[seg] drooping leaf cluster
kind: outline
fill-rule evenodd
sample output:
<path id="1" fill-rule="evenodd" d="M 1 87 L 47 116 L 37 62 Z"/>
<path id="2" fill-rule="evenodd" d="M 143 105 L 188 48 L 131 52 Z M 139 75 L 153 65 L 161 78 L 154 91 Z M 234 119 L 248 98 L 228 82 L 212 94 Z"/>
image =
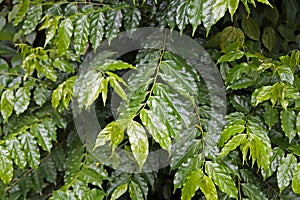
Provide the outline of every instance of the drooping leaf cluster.
<path id="1" fill-rule="evenodd" d="M 75 2 L 59 1 L 20 0 L 16 1 L 1 1 L 0 32 L 0 199 L 119 199 L 189 199 L 196 198 L 217 199 L 298 199 L 300 192 L 300 79 L 299 75 L 300 45 L 300 3 L 296 0 L 221 0 L 79 1 Z M 128 56 L 115 57 L 115 52 L 104 51 L 86 67 L 82 62 L 89 52 L 97 52 L 97 48 L 105 41 L 110 45 L 121 31 L 125 30 L 132 34 L 137 28 L 150 26 L 168 28 L 189 36 L 206 48 L 215 62 L 224 83 L 227 103 L 218 95 L 211 96 L 208 84 L 195 64 L 167 49 L 163 44 L 154 50 L 142 49 Z M 103 128 L 97 132 L 93 149 L 89 149 L 87 141 L 78 137 L 73 119 L 75 113 L 88 112 L 94 107 L 98 108 L 97 115 Z M 164 151 L 170 164 L 162 169 L 149 170 L 150 162 L 157 162 L 150 153 L 158 149 Z M 94 156 L 102 146 L 109 149 L 107 160 L 113 167 L 107 166 Z M 122 99 L 113 120 L 110 112 L 110 101 L 114 93 Z M 121 151 L 125 151 L 129 165 L 120 164 Z M 227 110 L 225 122 L 215 109 Z M 134 71 L 126 81 L 121 75 L 127 70 Z M 117 167 L 123 167 L 139 173 L 119 171 Z M 210 69 L 211 64 L 209 60 L 202 63 Z"/>

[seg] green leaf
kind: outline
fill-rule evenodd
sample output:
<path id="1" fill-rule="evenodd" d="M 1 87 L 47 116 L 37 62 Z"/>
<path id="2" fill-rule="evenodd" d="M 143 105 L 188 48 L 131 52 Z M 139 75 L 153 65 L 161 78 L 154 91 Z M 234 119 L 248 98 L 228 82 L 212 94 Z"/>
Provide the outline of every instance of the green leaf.
<path id="1" fill-rule="evenodd" d="M 53 66 L 58 69 L 64 72 L 70 73 L 74 73 L 75 70 L 73 65 L 72 64 L 72 63 L 65 59 L 59 58 L 58 58 L 53 62 Z"/>
<path id="2" fill-rule="evenodd" d="M 75 52 L 78 56 L 84 54 L 88 41 L 90 25 L 89 20 L 89 16 L 87 15 L 78 15 L 80 16 L 76 17 L 74 24 L 75 28 L 74 33 L 74 48 Z"/>
<path id="3" fill-rule="evenodd" d="M 300 112 L 298 112 L 296 119 L 296 130 L 299 136 L 300 136 Z"/>
<path id="4" fill-rule="evenodd" d="M 219 155 L 221 157 L 223 157 L 230 153 L 230 152 L 234 150 L 246 140 L 247 136 L 246 134 L 241 134 L 233 136 L 231 140 L 228 141 L 222 149 Z"/>
<path id="5" fill-rule="evenodd" d="M 244 52 L 240 50 L 232 50 L 234 51 L 230 51 L 225 54 L 218 59 L 217 63 L 231 62 L 241 58 L 244 56 Z"/>
<path id="6" fill-rule="evenodd" d="M 160 65 L 160 69 L 164 72 L 159 74 L 164 81 L 180 94 L 190 99 L 191 99 L 191 95 L 195 94 L 196 96 L 197 92 L 197 86 L 194 78 L 191 73 L 189 73 L 184 67 L 186 66 L 180 66 L 179 64 L 172 60 L 166 60 L 168 61 L 163 61 Z"/>
<path id="7" fill-rule="evenodd" d="M 203 164 L 203 160 L 204 162 L 203 156 L 199 155 L 194 155 L 196 156 L 187 159 L 177 170 L 175 174 L 173 182 L 174 184 L 174 192 L 175 192 L 177 188 L 181 188 L 186 180 L 186 179 L 191 173 L 194 169 L 199 169 Z"/>
<path id="8" fill-rule="evenodd" d="M 144 198 L 143 199 L 143 194 L 141 189 L 139 185 L 132 181 L 131 182 L 129 185 L 129 190 L 130 198 L 133 200 L 143 200 Z"/>
<path id="9" fill-rule="evenodd" d="M 241 184 L 243 193 L 248 197 L 250 198 L 248 199 L 257 200 L 268 200 L 264 195 L 264 193 L 255 186 L 251 184 L 245 183 L 243 183 Z"/>
<path id="10" fill-rule="evenodd" d="M 296 37 L 294 33 L 294 29 L 288 27 L 282 24 L 281 23 L 278 27 L 278 30 L 282 37 L 288 42 L 294 42 L 296 41 Z"/>
<path id="11" fill-rule="evenodd" d="M 25 155 L 22 149 L 22 146 L 20 142 L 15 138 L 7 140 L 6 141 L 7 149 L 9 150 L 11 158 L 12 158 L 14 162 L 20 169 L 24 169 L 25 168 L 27 163 L 25 159 Z"/>
<path id="12" fill-rule="evenodd" d="M 37 86 L 34 91 L 34 96 L 33 98 L 37 105 L 39 105 L 41 107 L 46 101 L 48 91 L 46 86 L 43 84 L 41 84 Z"/>
<path id="13" fill-rule="evenodd" d="M 26 158 L 26 160 L 33 169 L 37 169 L 40 161 L 40 156 L 39 149 L 38 149 L 36 141 L 35 141 L 33 136 L 28 133 L 25 133 L 20 136 L 21 142 L 23 145 L 24 150 Z"/>
<path id="14" fill-rule="evenodd" d="M 281 80 L 286 82 L 292 85 L 293 85 L 294 79 L 294 74 L 291 69 L 288 65 L 282 65 L 277 68 L 277 72 Z"/>
<path id="15" fill-rule="evenodd" d="M 226 80 L 226 84 L 233 83 L 241 78 L 244 73 L 246 72 L 249 67 L 250 66 L 246 63 L 242 63 L 238 65 L 233 68 L 230 69 L 227 75 Z M 226 55 L 225 53 L 224 57 Z"/>
<path id="16" fill-rule="evenodd" d="M 299 194 L 300 194 L 300 163 L 298 163 L 295 169 L 292 180 L 292 188 L 294 193 Z"/>
<path id="17" fill-rule="evenodd" d="M 12 90 L 5 90 L 2 94 L 0 103 L 1 105 L 1 113 L 5 122 L 8 122 L 8 119 L 11 115 L 13 111 L 14 105 L 14 94 Z"/>
<path id="18" fill-rule="evenodd" d="M 218 198 L 218 194 L 216 190 L 215 184 L 214 183 L 208 176 L 204 175 L 202 171 L 200 169 L 199 172 L 201 176 L 202 174 L 202 178 L 200 179 L 199 186 L 200 190 L 202 191 L 206 198 L 207 199 L 213 200 L 217 200 Z"/>
<path id="19" fill-rule="evenodd" d="M 226 89 L 238 90 L 241 89 L 248 88 L 248 87 L 253 85 L 254 83 L 253 79 L 246 76 L 242 76 L 240 79 L 229 85 Z"/>
<path id="20" fill-rule="evenodd" d="M 52 144 L 52 139 L 50 134 L 49 133 L 49 129 L 48 131 L 44 124 L 40 123 L 41 124 L 34 124 L 30 127 L 30 131 L 32 135 L 34 135 L 37 139 L 39 145 L 46 151 L 51 152 Z"/>
<path id="21" fill-rule="evenodd" d="M 29 8 L 30 4 L 30 0 L 20 0 L 18 3 L 18 11 L 15 18 L 14 22 L 14 26 L 17 26 L 23 19 L 26 14 L 26 13 Z"/>
<path id="22" fill-rule="evenodd" d="M 45 22 L 44 25 L 46 24 L 48 26 L 49 26 L 49 27 L 46 32 L 46 37 L 44 47 L 46 47 L 46 46 L 54 37 L 58 28 L 59 17 L 55 17 L 53 18 L 52 18 L 48 21 Z M 49 25 L 48 24 L 49 22 Z"/>
<path id="23" fill-rule="evenodd" d="M 167 13 L 167 17 L 166 21 L 169 26 L 171 31 L 175 28 L 176 24 L 176 21 L 177 9 L 180 3 L 180 1 L 178 0 L 173 0 L 175 1 L 171 1 L 168 6 Z"/>
<path id="24" fill-rule="evenodd" d="M 258 41 L 260 40 L 260 28 L 256 20 L 251 17 L 245 18 L 247 17 L 243 17 L 242 20 L 242 28 L 246 35 L 251 39 Z"/>
<path id="25" fill-rule="evenodd" d="M 113 194 L 112 192 L 111 200 L 115 200 L 122 196 L 126 192 L 128 188 L 128 184 L 124 184 L 119 186 L 114 190 Z"/>
<path id="26" fill-rule="evenodd" d="M 239 4 L 239 0 L 229 0 L 228 2 L 228 6 L 229 12 L 231 16 L 232 21 L 233 19 L 233 17 L 237 9 Z"/>
<path id="27" fill-rule="evenodd" d="M 264 28 L 262 35 L 262 39 L 261 39 L 265 47 L 270 51 L 272 50 L 275 45 L 276 39 L 276 33 L 272 26 L 268 26 Z"/>
<path id="28" fill-rule="evenodd" d="M 264 120 L 267 125 L 268 125 L 269 129 L 270 130 L 278 121 L 278 112 L 276 108 L 270 107 L 266 107 L 264 113 Z"/>
<path id="29" fill-rule="evenodd" d="M 267 19 L 275 24 L 276 24 L 279 18 L 279 12 L 276 6 L 274 5 L 271 6 L 273 7 L 269 6 L 265 6 L 263 11 L 265 16 L 266 16 Z"/>
<path id="30" fill-rule="evenodd" d="M 132 120 L 129 124 L 127 130 L 127 135 L 128 135 L 131 146 L 131 149 L 134 157 L 138 164 L 139 164 L 140 170 L 141 172 L 144 163 L 146 162 L 148 156 L 148 152 L 149 146 L 148 139 L 145 131 L 142 125 Z"/>
<path id="31" fill-rule="evenodd" d="M 107 173 L 106 175 L 104 169 L 94 167 L 94 165 L 90 166 L 92 167 L 85 166 L 81 169 L 79 178 L 86 183 L 93 184 L 91 185 L 98 186 L 100 188 L 102 188 L 102 182 L 105 178 L 106 180 Z"/>
<path id="32" fill-rule="evenodd" d="M 133 7 L 135 8 L 130 8 L 125 10 L 124 17 L 124 23 L 125 29 L 131 33 L 137 28 L 140 22 L 141 18 L 141 11 L 137 8 Z"/>
<path id="33" fill-rule="evenodd" d="M 13 177 L 13 164 L 9 156 L 9 152 L 1 146 L 0 147 L 0 177 L 3 182 L 3 183 L 8 184 L 10 184 L 9 183 Z"/>
<path id="34" fill-rule="evenodd" d="M 209 161 L 208 160 L 205 164 L 205 170 L 208 175 L 208 177 L 210 177 L 219 188 L 220 190 L 228 195 L 233 198 L 238 198 L 238 191 L 234 182 L 231 177 L 226 170 L 221 164 L 215 162 Z"/>
<path id="35" fill-rule="evenodd" d="M 93 200 L 97 199 L 98 200 L 102 200 L 106 195 L 106 193 L 101 190 L 95 188 L 89 191 L 85 192 L 82 198 L 82 199 L 89 200 Z"/>
<path id="36" fill-rule="evenodd" d="M 203 14 L 202 12 L 203 20 L 203 24 L 206 29 L 206 35 L 207 37 L 210 30 L 212 25 L 215 23 L 214 14 L 212 10 L 213 10 L 214 1 L 210 0 L 205 0 L 203 3 Z"/>
<path id="37" fill-rule="evenodd" d="M 106 16 L 105 35 L 107 39 L 109 44 L 110 44 L 112 40 L 116 37 L 119 32 L 119 30 L 122 25 L 122 14 L 121 10 L 114 9 L 110 9 L 112 10 L 107 11 Z"/>
<path id="38" fill-rule="evenodd" d="M 257 89 L 253 92 L 252 97 L 255 100 L 253 100 L 255 104 L 253 105 L 257 106 L 260 103 L 264 101 L 269 100 L 271 97 L 272 92 L 271 94 L 271 92 L 273 88 L 272 86 L 264 86 L 262 87 Z"/>
<path id="39" fill-rule="evenodd" d="M 179 28 L 180 32 L 181 36 L 185 27 L 188 23 L 188 18 L 187 14 L 188 8 L 188 1 L 181 1 L 177 8 L 176 13 L 177 13 L 175 18 L 176 20 L 177 27 Z"/>
<path id="40" fill-rule="evenodd" d="M 294 111 L 290 109 L 286 109 L 288 110 L 282 110 L 280 114 L 281 121 L 281 125 L 282 129 L 287 137 L 289 138 L 289 144 L 293 140 L 296 135 L 296 125 L 295 127 L 296 119 L 296 115 Z"/>
<path id="41" fill-rule="evenodd" d="M 148 130 L 152 136 L 155 141 L 159 143 L 161 147 L 169 152 L 169 154 L 170 154 L 172 142 L 171 144 L 171 138 L 170 138 L 168 133 L 167 128 L 165 125 L 155 113 L 150 110 L 147 110 L 143 109 L 140 114 L 140 119 L 141 117 L 142 122 Z"/>
<path id="42" fill-rule="evenodd" d="M 222 131 L 220 140 L 219 141 L 219 146 L 222 147 L 223 147 L 223 146 L 230 138 L 236 134 L 241 133 L 245 130 L 245 126 L 244 123 L 246 122 L 243 121 L 239 122 L 239 123 L 226 126 L 226 128 Z"/>
<path id="43" fill-rule="evenodd" d="M 292 154 L 288 154 L 286 157 L 282 158 L 277 170 L 277 183 L 280 190 L 280 193 L 289 185 L 293 177 L 293 174 L 296 168 L 297 162 L 297 158 Z"/>
<path id="44" fill-rule="evenodd" d="M 57 80 L 57 76 L 52 66 L 50 65 L 45 65 L 41 66 L 41 73 L 43 73 L 46 78 L 54 82 Z"/>
<path id="45" fill-rule="evenodd" d="M 109 83 L 114 90 L 122 99 L 127 100 L 126 94 L 122 87 L 121 86 L 116 78 L 112 76 L 109 76 L 108 79 Z"/>
<path id="46" fill-rule="evenodd" d="M 202 22 L 203 17 L 202 13 L 204 8 L 203 7 L 203 1 L 201 0 L 191 0 L 190 3 L 188 13 L 189 21 L 193 28 L 192 33 L 192 35 L 193 37 L 197 28 Z"/>
<path id="47" fill-rule="evenodd" d="M 266 169 L 262 169 L 262 171 L 261 172 L 264 178 L 265 181 L 268 177 L 269 177 L 277 170 L 277 166 L 278 166 L 281 160 L 285 153 L 283 149 L 278 147 L 275 147 L 273 150 L 273 154 L 270 161 L 271 161 L 270 167 L 265 170 Z"/>
<path id="48" fill-rule="evenodd" d="M 105 19 L 104 15 L 102 12 L 98 12 L 96 13 L 92 13 L 89 18 L 90 18 L 90 41 L 92 45 L 95 50 L 99 47 L 104 35 Z"/>
<path id="49" fill-rule="evenodd" d="M 35 30 L 35 29 L 38 24 L 40 19 L 41 19 L 42 13 L 42 6 L 40 5 L 33 5 L 29 10 L 24 22 L 23 27 L 24 33 L 25 35 L 30 33 Z"/>
<path id="50" fill-rule="evenodd" d="M 57 175 L 57 171 L 55 165 L 55 164 L 51 157 L 47 158 L 42 161 L 40 166 L 38 170 L 42 170 L 41 171 L 44 175 L 46 180 L 51 183 L 56 184 Z"/>
<path id="51" fill-rule="evenodd" d="M 195 194 L 195 193 L 199 188 L 199 184 L 204 175 L 202 170 L 200 174 L 200 169 L 197 170 L 193 171 L 192 171 L 188 177 L 186 178 L 186 182 L 184 184 L 182 189 L 181 200 L 188 200 L 192 199 L 192 198 Z"/>
<path id="52" fill-rule="evenodd" d="M 60 23 L 59 28 L 57 34 L 57 38 L 56 42 L 58 53 L 60 56 L 64 54 L 69 47 L 71 40 L 71 38 L 73 30 L 73 26 L 72 21 L 68 18 L 66 18 Z"/>
<path id="53" fill-rule="evenodd" d="M 228 4 L 228 0 L 215 0 L 212 8 L 212 12 L 214 15 L 214 24 L 218 21 L 224 16 L 227 9 Z"/>
<path id="54" fill-rule="evenodd" d="M 127 69 L 135 69 L 135 67 L 130 64 L 127 63 L 119 60 L 114 61 L 108 62 L 100 66 L 99 69 L 103 70 L 104 71 L 113 71 Z"/>
<path id="55" fill-rule="evenodd" d="M 30 92 L 27 88 L 21 87 L 23 88 L 19 88 L 16 92 L 15 97 L 14 109 L 17 115 L 21 114 L 22 113 L 28 108 L 30 101 Z"/>

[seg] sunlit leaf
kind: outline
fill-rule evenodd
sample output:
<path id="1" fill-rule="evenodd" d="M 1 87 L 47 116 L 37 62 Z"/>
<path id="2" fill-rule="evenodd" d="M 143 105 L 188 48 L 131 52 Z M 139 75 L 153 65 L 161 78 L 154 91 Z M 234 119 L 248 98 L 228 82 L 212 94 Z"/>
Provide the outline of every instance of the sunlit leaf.
<path id="1" fill-rule="evenodd" d="M 1 146 L 0 147 L 0 178 L 5 184 L 9 184 L 9 183 L 13 177 L 13 164 L 9 156 L 9 152 Z"/>
<path id="2" fill-rule="evenodd" d="M 289 185 L 293 177 L 293 174 L 296 168 L 297 162 L 297 161 L 296 157 L 292 154 L 288 154 L 286 157 L 282 158 L 282 159 L 278 167 L 277 174 L 277 180 L 278 186 L 280 190 L 280 193 Z"/>

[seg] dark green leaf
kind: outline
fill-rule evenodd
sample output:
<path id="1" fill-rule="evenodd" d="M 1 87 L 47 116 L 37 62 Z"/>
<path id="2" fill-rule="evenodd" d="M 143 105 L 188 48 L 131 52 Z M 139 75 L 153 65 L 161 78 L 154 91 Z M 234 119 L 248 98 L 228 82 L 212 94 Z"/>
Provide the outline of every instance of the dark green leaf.
<path id="1" fill-rule="evenodd" d="M 268 125 L 269 129 L 270 130 L 278 121 L 278 112 L 276 108 L 268 107 L 266 107 L 264 113 L 264 120 L 267 125 Z"/>
<path id="2" fill-rule="evenodd" d="M 246 76 L 242 76 L 241 78 L 228 86 L 228 89 L 237 90 L 247 88 L 250 86 L 252 86 L 254 83 L 253 79 Z"/>
<path id="3" fill-rule="evenodd" d="M 3 183 L 8 184 L 10 184 L 9 183 L 13 177 L 13 164 L 9 156 L 9 152 L 1 146 L 0 147 L 0 177 L 3 182 Z"/>
<path id="4" fill-rule="evenodd" d="M 202 23 L 203 15 L 202 16 L 203 8 L 203 1 L 201 0 L 191 0 L 190 3 L 188 13 L 189 21 L 193 28 L 192 35 L 193 36 L 198 26 Z"/>
<path id="5" fill-rule="evenodd" d="M 242 63 L 240 64 L 229 70 L 229 71 L 226 78 L 226 84 L 232 83 L 240 79 L 245 72 L 246 72 L 249 67 L 247 63 Z"/>
<path id="6" fill-rule="evenodd" d="M 177 13 L 175 18 L 176 20 L 177 27 L 179 28 L 180 32 L 181 35 L 185 27 L 188 23 L 188 18 L 187 14 L 188 10 L 188 6 L 189 6 L 187 1 L 181 1 L 177 8 L 176 13 Z"/>
<path id="7" fill-rule="evenodd" d="M 238 198 L 238 191 L 234 182 L 231 177 L 226 170 L 221 164 L 215 162 L 209 161 L 207 161 L 205 165 L 205 170 L 208 175 L 214 182 L 219 188 L 220 190 L 228 195 L 233 198 Z"/>
<path id="8" fill-rule="evenodd" d="M 294 33 L 294 30 L 293 29 L 286 26 L 282 24 L 281 23 L 278 27 L 278 30 L 279 32 L 282 36 L 287 42 L 294 42 L 296 41 L 296 37 Z"/>
<path id="9" fill-rule="evenodd" d="M 180 1 L 178 0 L 174 0 L 173 2 L 172 0 L 168 6 L 167 19 L 166 18 L 167 23 L 169 26 L 172 31 L 175 28 L 176 24 L 176 16 L 177 12 L 176 12 L 178 7 L 180 3 Z"/>
<path id="10" fill-rule="evenodd" d="M 130 32 L 129 33 L 133 32 L 138 26 L 140 22 L 141 18 L 141 11 L 137 8 L 128 8 L 130 9 L 126 9 L 124 15 L 124 25 L 126 30 Z"/>
<path id="11" fill-rule="evenodd" d="M 24 112 L 28 108 L 30 101 L 30 92 L 27 88 L 21 87 L 23 88 L 19 88 L 16 92 L 15 97 L 14 109 L 17 115 L 18 115 Z"/>
<path id="12" fill-rule="evenodd" d="M 134 157 L 138 164 L 139 164 L 140 170 L 141 172 L 144 163 L 146 162 L 148 156 L 148 152 L 149 146 L 148 139 L 145 131 L 142 125 L 132 120 L 129 124 L 127 130 L 127 135 L 128 135 L 131 146 L 131 149 Z"/>
<path id="13" fill-rule="evenodd" d="M 294 138 L 296 135 L 296 125 L 295 127 L 296 120 L 296 116 L 294 111 L 290 109 L 286 110 L 282 110 L 280 114 L 281 121 L 281 125 L 282 129 L 287 137 L 289 138 L 289 142 L 291 143 L 291 142 Z"/>
<path id="14" fill-rule="evenodd" d="M 258 41 L 260 40 L 260 28 L 256 20 L 250 17 L 246 18 L 247 17 L 243 17 L 242 20 L 242 28 L 246 35 L 251 39 Z"/>
<path id="15" fill-rule="evenodd" d="M 64 54 L 69 47 L 71 41 L 71 37 L 73 32 L 73 26 L 72 21 L 68 18 L 66 18 L 60 23 L 57 35 L 57 39 L 56 42 L 58 53 L 60 56 Z"/>
<path id="16" fill-rule="evenodd" d="M 275 45 L 276 39 L 276 33 L 272 26 L 268 26 L 264 28 L 262 35 L 262 39 L 261 39 L 266 48 L 270 51 L 272 50 Z"/>
<path id="17" fill-rule="evenodd" d="M 245 183 L 243 183 L 241 184 L 243 193 L 250 199 L 253 200 L 267 200 L 267 198 L 265 197 L 263 192 L 261 191 L 255 186 L 251 184 Z"/>
<path id="18" fill-rule="evenodd" d="M 40 165 L 39 170 L 41 170 L 44 175 L 46 180 L 51 183 L 56 184 L 57 173 L 54 161 L 53 162 L 52 158 L 48 158 L 46 159 L 41 162 L 41 167 Z"/>
<path id="19" fill-rule="evenodd" d="M 75 28 L 74 33 L 74 48 L 75 52 L 78 56 L 83 54 L 86 52 L 84 52 L 86 48 L 88 42 L 89 30 L 90 29 L 89 16 L 87 15 L 79 15 L 76 19 L 74 23 Z"/>
<path id="20" fill-rule="evenodd" d="M 112 71 L 126 69 L 134 69 L 135 67 L 130 64 L 127 63 L 122 61 L 116 60 L 117 61 L 108 62 L 100 66 L 99 69 L 106 71 Z"/>
<path id="21" fill-rule="evenodd" d="M 8 122 L 8 119 L 11 115 L 13 111 L 14 105 L 14 94 L 12 90 L 5 90 L 2 94 L 0 103 L 1 105 L 1 113 L 5 122 Z"/>
<path id="22" fill-rule="evenodd" d="M 97 199 L 98 200 L 102 200 L 106 195 L 106 193 L 101 190 L 95 188 L 89 191 L 85 192 L 82 198 L 82 199 L 89 200 L 93 200 Z"/>
<path id="23" fill-rule="evenodd" d="M 51 152 L 52 144 L 52 140 L 51 136 L 49 132 L 49 131 L 45 125 L 41 123 L 39 124 L 35 124 L 31 126 L 30 130 L 31 134 L 35 136 L 37 139 L 39 145 L 46 151 Z"/>
<path id="24" fill-rule="evenodd" d="M 102 12 L 98 12 L 96 13 L 92 13 L 90 16 L 90 40 L 92 45 L 94 49 L 98 49 L 97 48 L 100 44 L 103 38 L 104 32 L 105 22 L 105 18 L 103 13 Z"/>
<path id="25" fill-rule="evenodd" d="M 121 10 L 113 9 L 108 11 L 107 11 L 105 27 L 105 35 L 107 39 L 109 44 L 110 44 L 112 40 L 116 37 L 119 32 L 119 30 L 122 25 L 122 14 Z"/>
<path id="26" fill-rule="evenodd" d="M 292 154 L 288 154 L 286 157 L 282 158 L 282 159 L 278 167 L 277 174 L 277 183 L 280 190 L 280 193 L 289 185 L 292 179 L 294 171 L 295 171 L 297 163 L 297 158 Z"/>

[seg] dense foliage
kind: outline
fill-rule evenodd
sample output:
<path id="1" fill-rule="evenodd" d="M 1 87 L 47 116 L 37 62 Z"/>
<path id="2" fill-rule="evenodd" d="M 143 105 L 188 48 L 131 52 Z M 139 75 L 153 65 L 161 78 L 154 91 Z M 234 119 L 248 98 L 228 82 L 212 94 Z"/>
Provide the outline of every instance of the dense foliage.
<path id="1" fill-rule="evenodd" d="M 27 0 L 14 1 L 0 0 L 0 151 L 0 199 L 119 199 L 190 199 L 194 197 L 198 199 L 300 199 L 300 73 L 299 69 L 300 55 L 300 4 L 298 0 L 174 0 L 78 1 L 74 2 Z M 224 97 L 210 94 L 209 85 L 197 70 L 196 63 L 190 63 L 188 59 L 168 50 L 154 40 L 145 42 L 156 49 L 143 49 L 124 55 L 116 55 L 116 52 L 105 51 L 87 66 L 83 63 L 87 55 L 95 52 L 105 39 L 111 45 L 120 31 L 134 32 L 139 27 L 160 27 L 178 31 L 191 37 L 205 48 L 215 62 L 225 87 L 213 86 L 226 92 L 226 102 Z M 78 129 L 73 119 L 82 112 L 89 113 L 91 108 L 95 108 L 102 130 L 92 130 L 97 132 L 91 150 L 87 140 L 77 136 Z M 169 158 L 169 166 L 155 170 L 146 170 L 149 153 L 161 148 Z M 121 98 L 117 116 L 113 116 L 110 106 L 113 92 Z M 127 172 L 118 170 L 118 161 L 120 150 L 126 150 Z M 135 71 L 125 82 L 122 78 L 122 74 L 131 68 Z M 101 162 L 93 152 L 101 153 L 102 147 L 110 152 L 101 154 L 105 163 Z M 211 66 L 211 59 L 202 59 L 204 65 Z M 224 121 L 220 115 L 219 110 L 227 111 Z M 194 52 L 186 52 L 192 57 Z"/>

